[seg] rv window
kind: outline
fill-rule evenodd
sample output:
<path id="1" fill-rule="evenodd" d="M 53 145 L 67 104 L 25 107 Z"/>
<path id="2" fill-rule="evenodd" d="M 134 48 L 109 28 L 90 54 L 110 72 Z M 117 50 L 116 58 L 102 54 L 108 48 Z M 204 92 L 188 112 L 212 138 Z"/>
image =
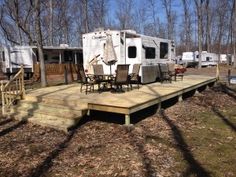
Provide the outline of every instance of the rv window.
<path id="1" fill-rule="evenodd" d="M 168 57 L 168 43 L 160 42 L 160 59 L 167 59 Z"/>
<path id="2" fill-rule="evenodd" d="M 211 59 L 211 57 L 206 57 L 206 61 L 210 61 Z"/>
<path id="3" fill-rule="evenodd" d="M 145 55 L 146 59 L 155 59 L 156 51 L 154 47 L 145 47 Z"/>
<path id="4" fill-rule="evenodd" d="M 128 49 L 128 58 L 136 58 L 137 54 L 137 50 L 135 46 L 129 46 Z"/>
<path id="5" fill-rule="evenodd" d="M 5 61 L 5 52 L 3 51 L 2 53 L 3 61 Z"/>

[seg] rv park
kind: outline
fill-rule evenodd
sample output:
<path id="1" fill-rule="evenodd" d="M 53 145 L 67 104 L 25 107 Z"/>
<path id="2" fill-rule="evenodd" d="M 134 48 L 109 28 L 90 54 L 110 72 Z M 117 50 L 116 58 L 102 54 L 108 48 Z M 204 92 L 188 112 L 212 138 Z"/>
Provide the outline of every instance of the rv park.
<path id="1" fill-rule="evenodd" d="M 154 1 L 144 0 L 108 0 L 79 0 L 17 1 L 8 0 L 0 2 L 0 82 L 1 86 L 0 95 L 0 177 L 160 177 L 232 177 L 236 176 L 236 49 L 236 5 L 235 0 L 204 1 L 200 0 L 189 1 L 165 0 Z"/>

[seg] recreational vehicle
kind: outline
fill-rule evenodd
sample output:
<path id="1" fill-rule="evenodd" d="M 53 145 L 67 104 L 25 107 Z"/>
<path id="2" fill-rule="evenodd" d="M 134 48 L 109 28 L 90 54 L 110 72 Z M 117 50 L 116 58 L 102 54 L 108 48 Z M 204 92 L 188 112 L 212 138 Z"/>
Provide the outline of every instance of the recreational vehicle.
<path id="1" fill-rule="evenodd" d="M 163 63 L 170 62 L 175 59 L 175 46 L 174 41 L 166 39 L 159 38 L 138 34 L 134 31 L 130 30 L 124 30 L 120 31 L 116 30 L 101 30 L 85 34 L 82 36 L 83 40 L 83 52 L 84 66 L 85 70 L 89 73 L 93 73 L 92 64 L 103 64 L 104 71 L 106 74 L 115 73 L 116 65 L 119 64 L 130 64 L 130 72 L 131 72 L 133 64 L 137 63 L 141 64 L 140 74 L 142 83 L 148 83 L 155 82 L 158 76 L 158 72 L 157 71 L 159 63 Z M 113 46 L 117 61 L 114 65 L 110 66 L 106 65 L 104 61 L 104 51 L 106 47 L 106 42 L 109 34 L 111 37 Z"/>
<path id="2" fill-rule="evenodd" d="M 23 66 L 26 74 L 34 73 L 33 68 L 33 64 L 39 63 L 37 48 L 36 46 L 16 46 L 14 47 L 3 47 L 1 48 L 0 57 L 0 61 L 3 73 L 4 73 L 9 76 L 16 73 L 19 69 L 22 64 Z M 58 64 L 63 63 L 71 62 L 77 64 L 77 63 L 82 64 L 83 62 L 82 48 L 65 46 L 61 46 L 44 46 L 43 49 L 45 64 L 58 63 Z"/>
<path id="3" fill-rule="evenodd" d="M 183 52 L 181 60 L 180 59 L 179 64 L 185 65 L 187 67 L 196 67 L 198 64 L 198 60 L 197 60 L 195 52 Z"/>
<path id="4" fill-rule="evenodd" d="M 197 51 L 195 52 L 183 52 L 182 57 L 181 63 L 179 64 L 183 64 L 187 67 L 194 67 L 198 65 L 199 61 L 199 52 Z M 209 53 L 206 51 L 202 51 L 202 57 L 201 55 L 202 60 L 201 65 L 202 67 L 209 66 L 213 66 L 217 65 L 218 59 L 218 55 L 214 53 Z"/>
<path id="5" fill-rule="evenodd" d="M 2 70 L 2 72 L 8 75 L 9 76 L 17 72 L 21 66 L 22 64 L 26 73 L 31 73 L 33 72 L 33 67 L 32 67 L 34 62 L 33 60 L 37 61 L 34 53 L 31 47 L 29 46 L 16 46 L 14 47 L 2 47 L 1 50 L 0 55 L 0 59 Z"/>

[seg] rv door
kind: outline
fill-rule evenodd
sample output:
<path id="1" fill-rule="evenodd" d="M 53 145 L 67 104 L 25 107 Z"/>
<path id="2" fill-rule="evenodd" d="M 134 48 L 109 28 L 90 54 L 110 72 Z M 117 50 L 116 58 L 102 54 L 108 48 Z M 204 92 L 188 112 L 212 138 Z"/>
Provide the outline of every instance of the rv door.
<path id="1" fill-rule="evenodd" d="M 126 64 L 130 64 L 130 65 L 129 69 L 131 73 L 132 69 L 133 64 L 137 63 L 141 63 L 141 54 L 142 50 L 141 45 L 141 40 L 138 38 L 127 38 L 126 41 L 127 42 L 126 47 Z"/>

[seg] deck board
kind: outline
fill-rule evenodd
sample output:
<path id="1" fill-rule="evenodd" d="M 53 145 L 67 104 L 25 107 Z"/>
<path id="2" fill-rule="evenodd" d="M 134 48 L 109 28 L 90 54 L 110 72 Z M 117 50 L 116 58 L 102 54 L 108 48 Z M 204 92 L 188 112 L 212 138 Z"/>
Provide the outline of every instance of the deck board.
<path id="1" fill-rule="evenodd" d="M 124 93 L 118 93 L 104 92 L 100 93 L 96 92 L 88 93 L 86 96 L 85 92 L 80 93 L 80 84 L 78 83 L 67 85 L 58 86 L 50 87 L 27 91 L 26 100 L 35 99 L 40 101 L 45 100 L 55 100 L 55 102 L 60 102 L 64 105 L 72 107 L 76 107 L 80 106 L 82 108 L 80 109 L 97 110 L 117 113 L 126 114 L 130 114 L 163 101 L 183 94 L 192 90 L 195 90 L 200 87 L 215 82 L 217 78 L 207 76 L 193 75 L 184 76 L 183 82 L 179 80 L 171 83 L 154 83 L 150 84 L 142 85 L 140 89 L 135 88 L 131 91 L 127 91 Z"/>

